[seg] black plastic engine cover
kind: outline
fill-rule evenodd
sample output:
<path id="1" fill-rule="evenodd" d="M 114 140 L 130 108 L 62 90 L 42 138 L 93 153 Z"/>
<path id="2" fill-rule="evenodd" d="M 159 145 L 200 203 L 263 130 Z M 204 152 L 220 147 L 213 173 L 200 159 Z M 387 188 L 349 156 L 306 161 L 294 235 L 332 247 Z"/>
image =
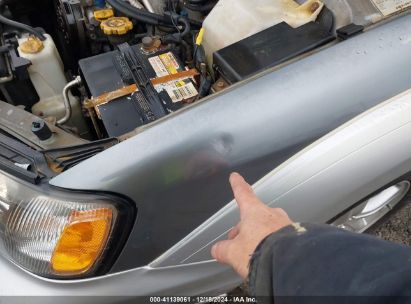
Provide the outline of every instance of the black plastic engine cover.
<path id="1" fill-rule="evenodd" d="M 283 22 L 220 50 L 214 53 L 214 63 L 223 78 L 231 84 L 245 79 L 267 69 L 275 66 L 306 52 L 314 49 L 331 41 L 335 38 L 328 28 L 321 23 L 311 22 L 298 28 L 294 28 Z"/>

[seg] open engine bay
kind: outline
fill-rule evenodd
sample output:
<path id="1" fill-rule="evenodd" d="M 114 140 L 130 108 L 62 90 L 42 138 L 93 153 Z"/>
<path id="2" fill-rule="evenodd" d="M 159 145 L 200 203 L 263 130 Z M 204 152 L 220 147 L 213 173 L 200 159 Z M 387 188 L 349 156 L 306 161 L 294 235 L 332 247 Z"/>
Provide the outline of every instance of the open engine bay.
<path id="1" fill-rule="evenodd" d="M 303 1 L 281 0 L 86 0 L 1 0 L 0 5 L 1 41 L 0 54 L 0 100 L 0 123 L 2 130 L 38 149 L 53 149 L 113 138 L 121 141 L 138 134 L 138 130 L 168 115 L 265 71 L 288 63 L 333 43 L 338 43 L 364 31 L 367 27 L 405 11 L 411 4 L 411 0 L 375 0 L 355 1 L 311 0 Z M 63 140 L 49 140 L 54 136 Z"/>

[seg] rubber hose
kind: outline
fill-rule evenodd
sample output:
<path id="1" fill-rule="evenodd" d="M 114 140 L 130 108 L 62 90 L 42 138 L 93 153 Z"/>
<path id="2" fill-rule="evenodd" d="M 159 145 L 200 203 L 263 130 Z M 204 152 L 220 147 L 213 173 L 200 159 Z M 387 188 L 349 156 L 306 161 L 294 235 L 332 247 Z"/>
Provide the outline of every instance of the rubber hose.
<path id="1" fill-rule="evenodd" d="M 188 3 L 194 5 L 200 5 L 204 4 L 210 0 L 188 0 Z"/>
<path id="2" fill-rule="evenodd" d="M 41 32 L 30 26 L 7 18 L 0 14 L 0 23 L 11 26 L 11 27 L 25 31 L 30 33 L 37 37 L 41 40 L 43 41 L 47 39 L 46 38 Z"/>
<path id="3" fill-rule="evenodd" d="M 158 26 L 175 27 L 171 19 L 161 15 L 155 13 L 151 13 L 143 10 L 138 9 L 123 1 L 119 0 L 106 0 L 113 8 L 127 16 L 145 23 Z M 197 27 L 201 27 L 202 23 L 193 20 L 189 20 L 191 24 Z"/>
<path id="4" fill-rule="evenodd" d="M 184 28 L 183 32 L 179 33 L 174 33 L 163 37 L 162 40 L 163 42 L 168 44 L 171 43 L 181 43 L 183 38 L 189 34 L 191 30 L 191 28 L 190 24 L 186 18 L 180 17 L 176 19 L 177 23 L 178 23 L 182 24 Z"/>
<path id="5" fill-rule="evenodd" d="M 180 23 L 184 26 L 184 30 L 183 31 L 180 35 L 182 37 L 184 37 L 190 33 L 191 29 L 191 28 L 190 24 L 186 18 L 181 17 L 177 19 L 177 22 Z"/>
<path id="6" fill-rule="evenodd" d="M 184 7 L 185 7 L 190 10 L 200 12 L 207 12 L 212 10 L 216 4 L 215 2 L 210 2 L 212 3 L 204 4 L 205 5 L 200 4 L 196 4 L 184 3 Z"/>

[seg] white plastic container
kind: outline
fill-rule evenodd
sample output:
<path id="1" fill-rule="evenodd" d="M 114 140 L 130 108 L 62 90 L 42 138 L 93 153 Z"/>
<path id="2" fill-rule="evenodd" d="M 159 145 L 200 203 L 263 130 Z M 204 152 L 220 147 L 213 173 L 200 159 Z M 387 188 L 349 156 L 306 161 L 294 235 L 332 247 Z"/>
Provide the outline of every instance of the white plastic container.
<path id="1" fill-rule="evenodd" d="M 302 5 L 292 0 L 220 0 L 204 21 L 203 26 L 205 31 L 203 41 L 208 63 L 211 67 L 212 61 L 212 54 L 216 51 L 284 21 L 295 28 L 315 20 L 325 4 L 318 0 L 308 0 Z"/>
<path id="2" fill-rule="evenodd" d="M 37 49 L 32 48 L 31 53 L 24 51 L 23 44 L 27 42 L 28 39 L 35 39 L 33 38 L 23 38 L 19 40 L 19 47 L 18 49 L 20 56 L 30 60 L 32 64 L 29 68 L 30 77 L 37 92 L 41 100 L 48 99 L 57 95 L 61 95 L 64 87 L 67 83 L 61 59 L 53 40 L 50 36 L 46 34 L 46 40 L 42 42 L 43 48 L 40 47 Z M 34 40 L 32 44 L 36 43 Z"/>
<path id="3" fill-rule="evenodd" d="M 32 107 L 33 114 L 43 118 L 50 117 L 54 117 L 58 120 L 64 116 L 66 111 L 64 105 L 63 90 L 67 83 L 61 58 L 54 42 L 50 35 L 45 34 L 46 40 L 42 41 L 32 37 L 22 37 L 19 41 L 18 51 L 20 56 L 31 61 L 31 65 L 28 70 L 32 82 L 40 98 L 39 102 Z M 71 96 L 70 101 L 72 109 L 72 117 L 67 124 L 79 128 L 79 133 L 84 133 L 87 129 L 82 113 L 81 106 L 79 100 Z"/>

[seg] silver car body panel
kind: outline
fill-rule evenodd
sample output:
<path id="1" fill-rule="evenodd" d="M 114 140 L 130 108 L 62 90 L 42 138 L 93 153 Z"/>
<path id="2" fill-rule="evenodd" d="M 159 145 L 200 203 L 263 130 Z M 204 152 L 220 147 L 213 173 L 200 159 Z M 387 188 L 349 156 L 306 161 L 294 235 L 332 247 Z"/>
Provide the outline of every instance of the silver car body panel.
<path id="1" fill-rule="evenodd" d="M 293 218 L 299 221 L 325 222 L 337 212 L 342 211 L 387 184 L 411 170 L 411 90 L 400 95 L 374 108 L 344 125 L 300 152 L 254 185 L 257 195 L 270 206 L 285 208 Z M 0 295 L 72 296 L 83 296 L 87 295 L 102 296 L 183 295 L 218 294 L 229 289 L 242 281 L 231 270 L 209 259 L 209 246 L 224 235 L 240 217 L 234 200 L 216 214 L 173 248 L 149 266 L 103 277 L 76 281 L 56 281 L 39 278 L 19 269 L 4 259 L 0 259 L 0 268 L 2 272 L 0 279 Z M 165 260 L 169 260 L 171 256 L 180 256 L 176 261 L 186 262 L 204 258 L 208 261 L 165 267 L 158 266 Z M 119 298 L 98 298 L 100 303 L 109 303 Z M 76 302 L 90 302 L 90 299 L 77 298 Z M 194 255 L 192 248 L 200 248 Z M 46 299 L 40 298 L 44 304 Z"/>
<path id="2" fill-rule="evenodd" d="M 137 202 L 141 200 L 138 184 L 151 167 L 161 166 L 170 158 L 184 157 L 197 148 L 210 148 L 226 161 L 231 169 L 268 150 L 285 149 L 290 152 L 293 141 L 298 142 L 308 134 L 317 135 L 330 131 L 353 116 L 410 87 L 411 49 L 411 16 L 406 16 L 270 74 L 242 85 L 168 118 L 137 136 L 104 152 L 57 177 L 51 184 L 70 189 L 110 191 L 126 195 Z M 254 187 L 259 197 L 270 206 L 283 207 L 296 221 L 325 222 L 355 203 L 411 170 L 411 92 L 407 93 L 380 105 L 334 131 L 305 149 L 260 180 Z M 210 260 L 209 249 L 215 241 L 224 237 L 229 229 L 238 221 L 238 213 L 234 200 L 148 266 L 91 279 L 74 281 L 53 281 L 33 276 L 0 258 L 0 295 L 69 295 L 73 296 L 92 295 L 102 296 L 219 294 L 238 284 L 240 280 L 231 270 Z M 221 134 L 231 134 L 232 140 L 228 150 L 218 144 Z M 249 113 L 257 114 L 258 119 L 249 119 Z M 203 146 L 204 139 L 215 144 Z M 102 302 L 113 302 L 109 297 Z M 275 104 L 266 102 L 275 98 Z"/>
<path id="3" fill-rule="evenodd" d="M 239 171 L 253 184 L 300 150 L 359 114 L 411 87 L 411 15 L 407 15 L 382 25 L 349 40 L 337 44 L 268 74 L 233 87 L 160 121 L 139 134 L 59 175 L 51 181 L 52 185 L 69 189 L 113 192 L 129 197 L 137 204 L 138 218 L 125 248 L 111 271 L 116 272 L 145 265 L 157 258 L 224 206 L 232 197 L 227 181 L 229 171 Z M 189 256 L 180 255 L 161 262 L 164 267 L 178 264 Z M 328 217 L 329 213 L 326 208 L 323 213 L 318 210 L 314 211 Z M 295 209 L 291 204 L 287 210 Z M 336 207 L 330 204 L 329 210 Z M 200 249 L 195 247 L 190 252 Z"/>
<path id="4" fill-rule="evenodd" d="M 294 221 L 304 222 L 325 223 L 371 194 L 411 171 L 411 133 L 407 133 L 411 130 L 411 90 L 400 95 L 349 122 L 305 149 L 270 173 L 253 186 L 260 199 L 271 207 L 284 208 Z M 226 238 L 228 232 L 239 220 L 239 214 L 235 202 L 233 201 L 168 252 L 155 261 L 152 265 L 168 264 L 170 259 L 184 263 L 190 263 L 210 259 L 211 246 L 217 241 Z M 194 253 L 191 248 L 201 248 Z"/>

